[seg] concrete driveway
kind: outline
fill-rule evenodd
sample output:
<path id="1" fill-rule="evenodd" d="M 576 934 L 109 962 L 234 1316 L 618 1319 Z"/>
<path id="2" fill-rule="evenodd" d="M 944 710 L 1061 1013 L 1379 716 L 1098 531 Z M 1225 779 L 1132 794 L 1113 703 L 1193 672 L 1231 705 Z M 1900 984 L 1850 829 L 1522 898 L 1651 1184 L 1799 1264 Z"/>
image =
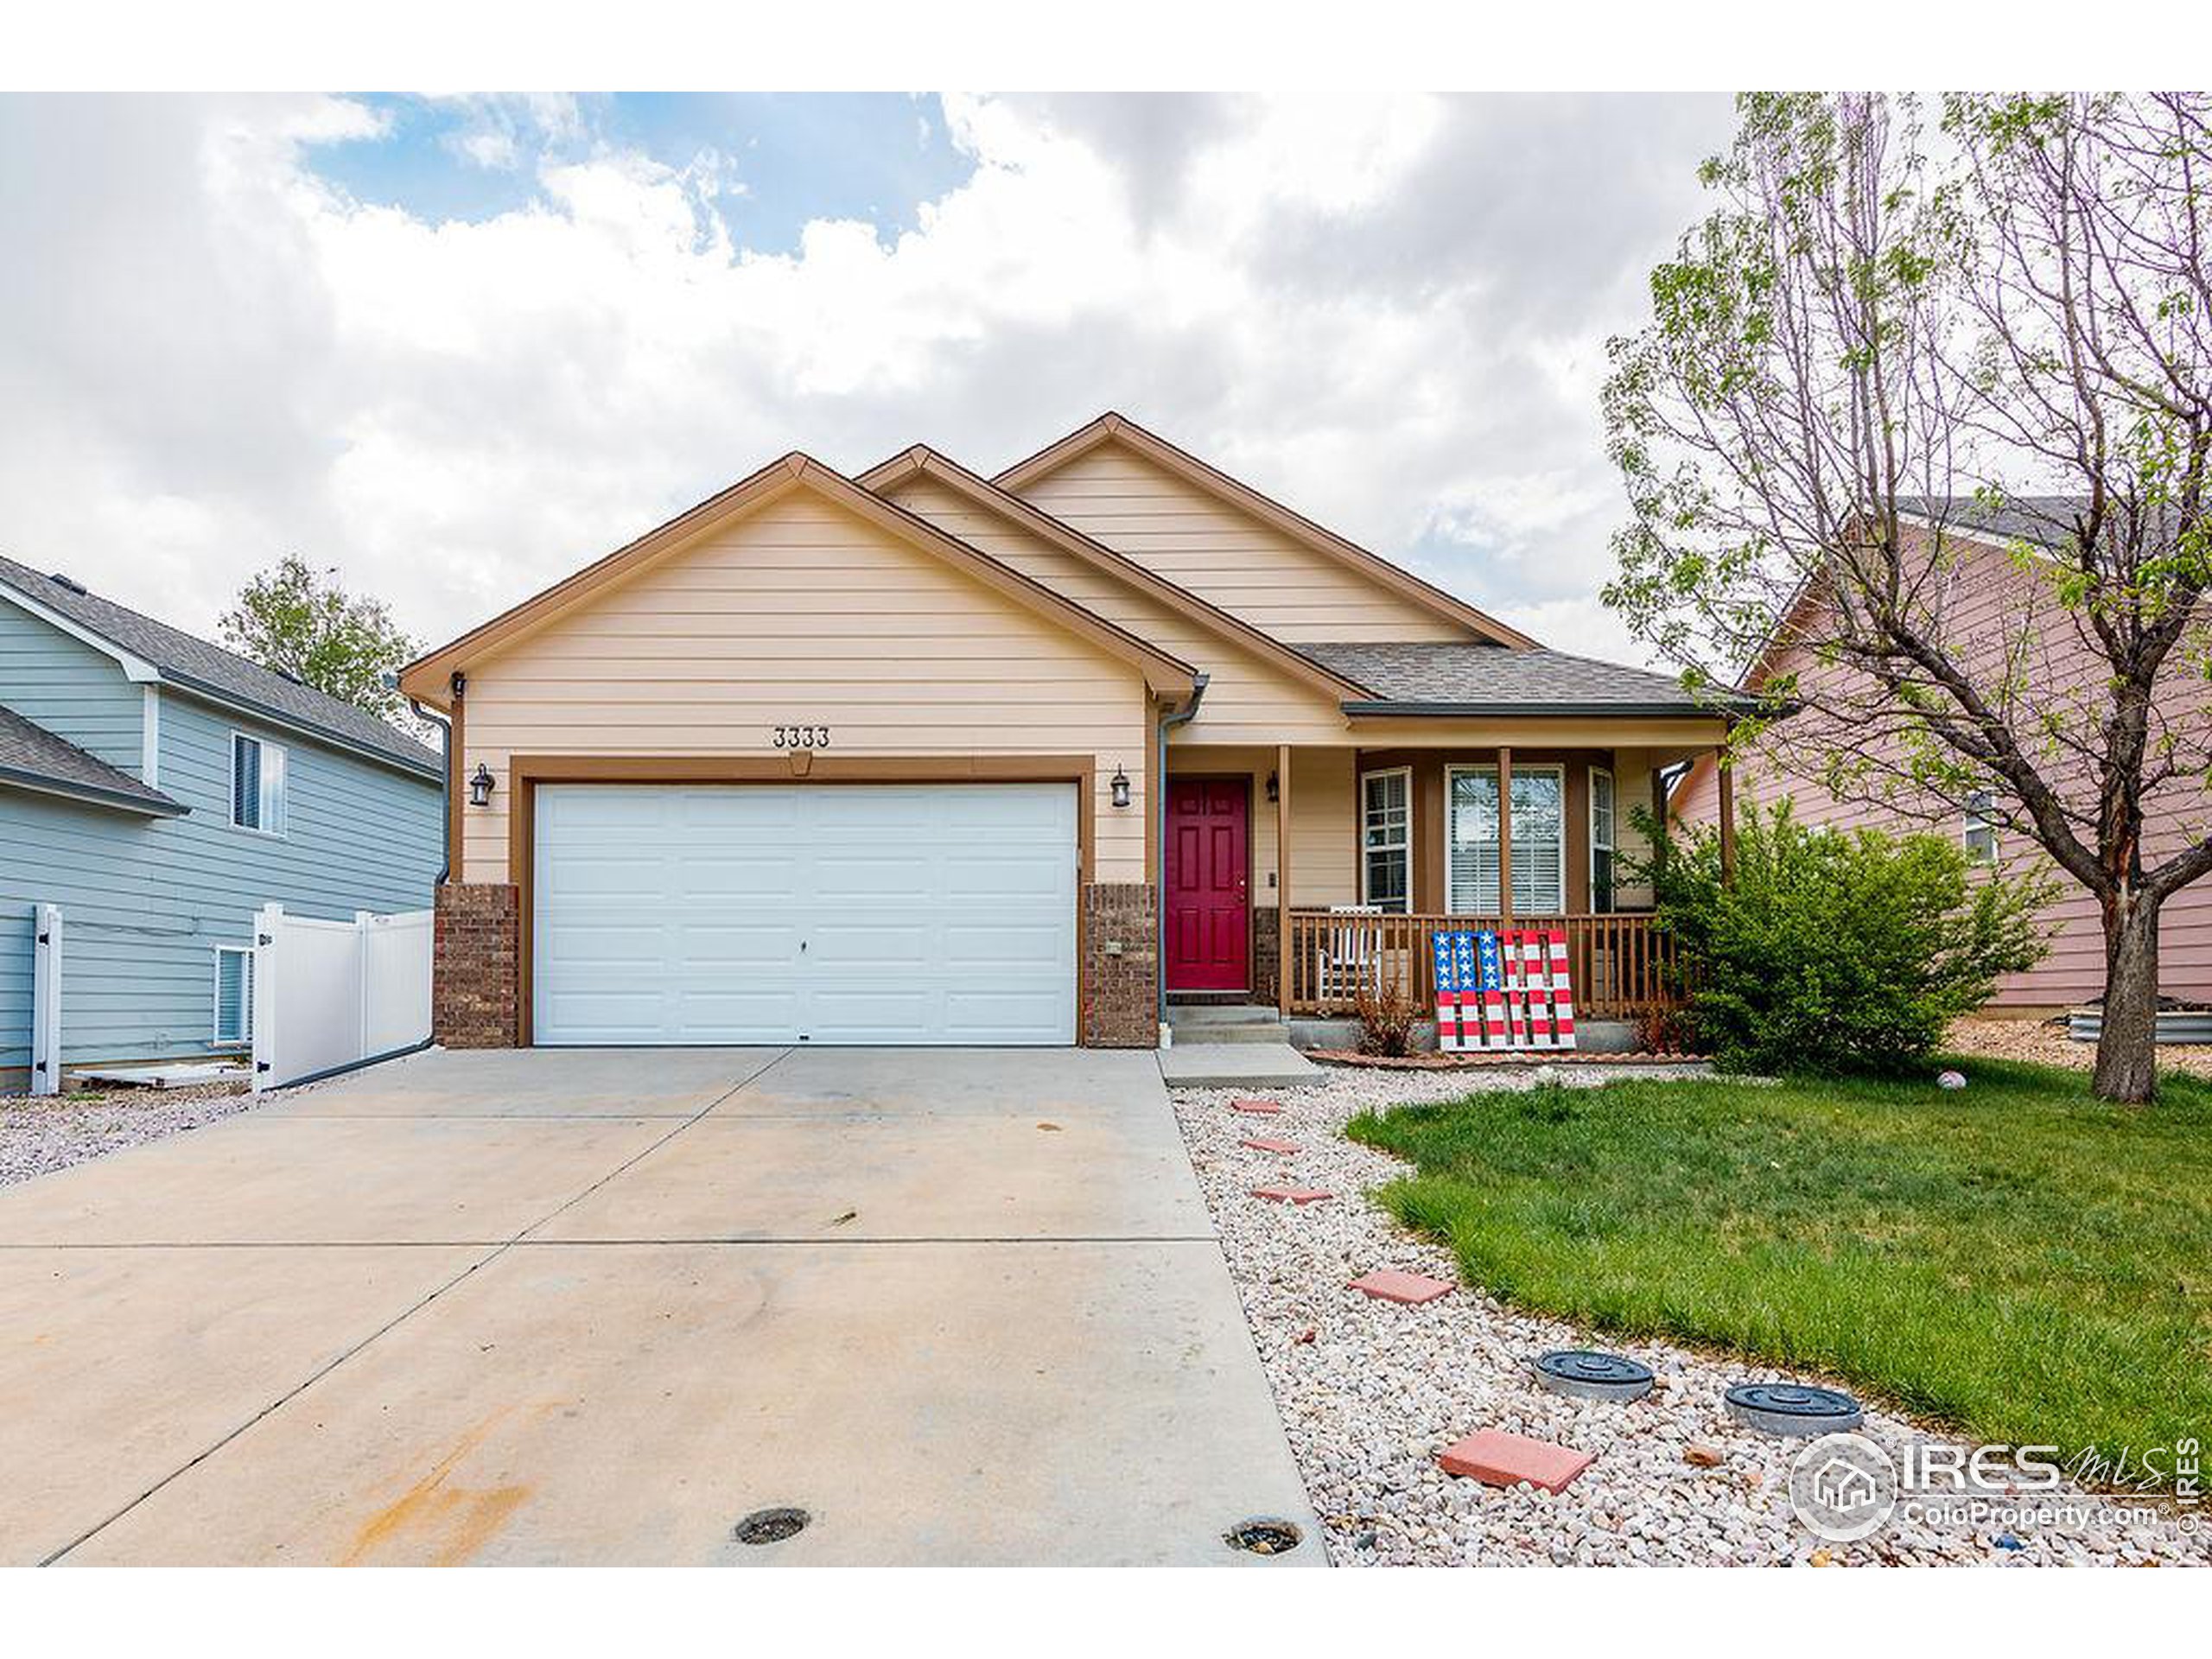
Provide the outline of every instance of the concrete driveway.
<path id="1" fill-rule="evenodd" d="M 1090 1051 L 721 1050 L 427 1052 L 300 1093 L 246 1116 L 0 1191 L 0 1548 L 13 1563 L 1239 1563 L 1223 1532 L 1255 1516 L 1293 1520 L 1306 1541 L 1274 1563 L 1319 1562 L 1319 1540 L 1151 1055 Z M 785 1505 L 812 1516 L 796 1536 L 762 1547 L 734 1541 L 742 1516 Z"/>

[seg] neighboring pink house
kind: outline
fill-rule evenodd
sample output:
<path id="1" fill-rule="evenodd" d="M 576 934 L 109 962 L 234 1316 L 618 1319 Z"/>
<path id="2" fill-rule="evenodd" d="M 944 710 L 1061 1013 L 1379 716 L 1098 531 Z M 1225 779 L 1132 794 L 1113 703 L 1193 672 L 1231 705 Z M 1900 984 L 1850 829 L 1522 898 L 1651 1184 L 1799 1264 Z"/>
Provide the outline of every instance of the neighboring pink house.
<path id="1" fill-rule="evenodd" d="M 1993 512 L 1959 500 L 1930 515 L 1943 521 L 1947 546 L 1966 551 L 1942 576 L 1942 627 L 1968 658 L 1989 660 L 2011 645 L 2017 652 L 2024 620 L 2036 618 L 2027 671 L 2031 683 L 2060 697 L 2078 688 L 2092 697 L 2100 658 L 2012 551 L 2023 542 L 2050 541 L 2069 510 L 2063 499 L 2037 497 Z M 1805 729 L 1819 715 L 1806 714 L 1777 722 L 1737 769 L 1734 789 L 1739 807 L 1789 795 L 1801 821 L 1843 828 L 1870 826 L 1893 831 L 1947 827 L 1979 856 L 1993 856 L 2012 868 L 2050 864 L 2041 849 L 1993 823 L 1935 804 L 1928 814 L 1830 795 L 1806 751 L 1828 748 L 1827 734 Z M 2012 1014 L 2048 1012 L 2081 1004 L 2101 995 L 2104 978 L 2103 941 L 2097 906 L 2091 894 L 2070 880 L 2045 912 L 2053 948 L 2037 968 L 2002 980 L 1993 1006 Z M 2164 995 L 2212 1002 L 2212 880 L 2170 898 L 2162 911 L 2159 985 Z M 2152 794 L 2145 863 L 2151 866 L 2207 831 L 2212 801 L 2200 783 L 2175 778 Z M 1745 679 L 1753 689 L 1791 671 L 1809 686 L 1853 671 L 1819 662 L 1801 641 L 1808 631 L 1802 610 Z M 2176 652 L 2157 702 L 2170 723 L 2183 715 L 2201 721 L 2212 709 L 2205 678 Z M 1674 813 L 1686 823 L 1712 823 L 1719 812 L 1714 757 L 1699 757 L 1671 792 Z M 1876 755 L 1896 753 L 1877 741 Z"/>

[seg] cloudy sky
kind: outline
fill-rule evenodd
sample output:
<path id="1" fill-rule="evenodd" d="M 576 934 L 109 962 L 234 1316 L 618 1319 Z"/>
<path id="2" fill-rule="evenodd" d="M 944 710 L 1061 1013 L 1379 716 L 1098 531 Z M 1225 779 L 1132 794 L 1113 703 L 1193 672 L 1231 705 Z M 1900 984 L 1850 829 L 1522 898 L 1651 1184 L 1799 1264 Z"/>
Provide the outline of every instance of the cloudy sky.
<path id="1" fill-rule="evenodd" d="M 1111 406 L 1559 647 L 1636 658 L 1596 599 L 1621 506 L 1596 413 L 1606 336 L 1640 321 L 1643 276 L 1701 207 L 1694 169 L 1730 132 L 1722 98 L 1221 99 L 1086 97 L 23 98 L 0 99 L 0 550 L 187 626 L 206 631 L 246 575 L 291 550 L 391 601 L 404 626 L 432 641 L 452 635 L 792 448 L 853 472 L 923 439 L 988 474 Z"/>

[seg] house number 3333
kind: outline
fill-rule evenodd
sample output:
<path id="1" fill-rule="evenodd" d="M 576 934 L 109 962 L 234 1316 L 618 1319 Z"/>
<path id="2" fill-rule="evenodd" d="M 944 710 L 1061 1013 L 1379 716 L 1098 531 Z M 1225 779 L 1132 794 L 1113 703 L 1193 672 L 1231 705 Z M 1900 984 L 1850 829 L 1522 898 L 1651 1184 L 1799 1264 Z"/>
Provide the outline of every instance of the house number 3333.
<path id="1" fill-rule="evenodd" d="M 779 749 L 813 749 L 829 747 L 830 740 L 830 728 L 825 725 L 777 725 L 772 729 L 772 745 Z"/>

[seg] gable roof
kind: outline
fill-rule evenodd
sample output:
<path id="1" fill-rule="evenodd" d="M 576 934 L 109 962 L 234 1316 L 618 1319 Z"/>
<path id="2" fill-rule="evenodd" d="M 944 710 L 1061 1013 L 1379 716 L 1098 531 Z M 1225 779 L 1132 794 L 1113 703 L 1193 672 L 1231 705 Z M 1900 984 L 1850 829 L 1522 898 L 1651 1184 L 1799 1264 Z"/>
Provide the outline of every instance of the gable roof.
<path id="1" fill-rule="evenodd" d="M 1374 715 L 1608 715 L 1629 717 L 1714 717 L 1721 712 L 1710 702 L 1700 702 L 1672 677 L 1541 647 L 1515 651 L 1474 642 L 1363 642 L 1300 645 L 1300 652 L 1358 677 L 1376 690 L 1373 701 L 1345 702 L 1346 714 Z"/>
<path id="2" fill-rule="evenodd" d="M 1196 677 L 1196 669 L 804 454 L 794 451 L 467 633 L 427 653 L 401 671 L 401 688 L 421 701 L 442 709 L 451 707 L 450 675 L 515 641 L 712 527 L 734 520 L 797 489 L 810 489 L 924 551 L 943 559 L 1003 594 L 1138 668 L 1154 690 L 1187 695 Z"/>
<path id="3" fill-rule="evenodd" d="M 992 482 L 1014 493 L 1108 442 L 1117 442 L 1186 481 L 1329 558 L 1362 573 L 1395 593 L 1489 640 L 1516 649 L 1534 648 L 1537 643 L 1530 637 L 1287 507 L 1116 412 L 1110 411 L 999 474 Z"/>
<path id="4" fill-rule="evenodd" d="M 11 785 L 161 817 L 181 816 L 188 807 L 8 708 L 0 707 L 0 786 Z"/>
<path id="5" fill-rule="evenodd" d="M 442 777 L 442 761 L 437 752 L 361 709 L 261 666 L 233 652 L 87 591 L 72 582 L 41 574 L 16 561 L 0 556 L 0 598 L 11 594 L 35 614 L 118 659 L 128 679 L 170 684 L 336 744 L 435 778 Z"/>
<path id="6" fill-rule="evenodd" d="M 859 475 L 856 482 L 880 495 L 917 476 L 932 480 L 1092 567 L 1123 581 L 1332 696 L 1373 695 L 1368 687 L 1329 664 L 1313 659 L 969 470 L 925 444 L 917 444 Z"/>

